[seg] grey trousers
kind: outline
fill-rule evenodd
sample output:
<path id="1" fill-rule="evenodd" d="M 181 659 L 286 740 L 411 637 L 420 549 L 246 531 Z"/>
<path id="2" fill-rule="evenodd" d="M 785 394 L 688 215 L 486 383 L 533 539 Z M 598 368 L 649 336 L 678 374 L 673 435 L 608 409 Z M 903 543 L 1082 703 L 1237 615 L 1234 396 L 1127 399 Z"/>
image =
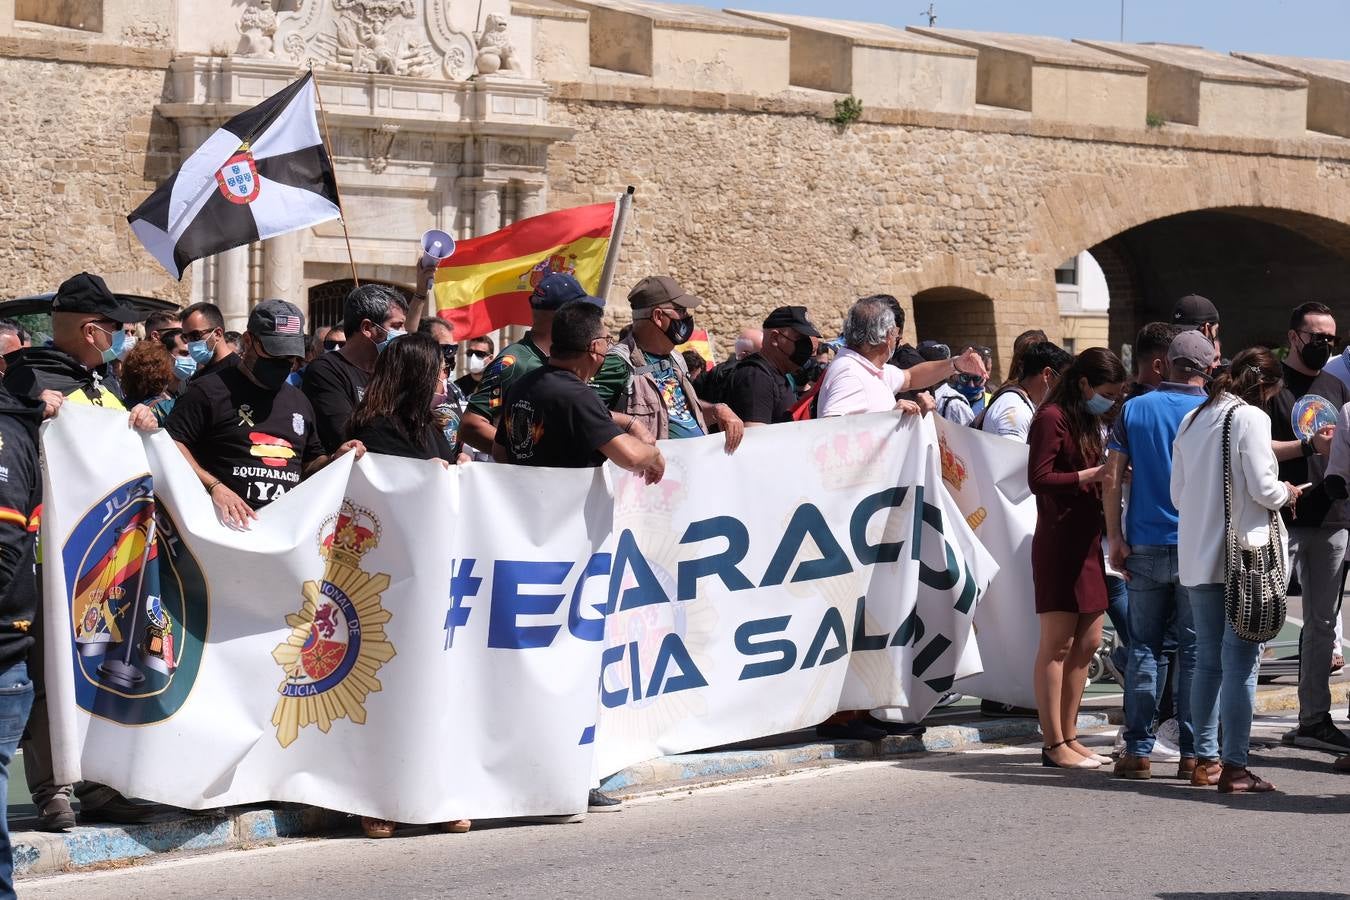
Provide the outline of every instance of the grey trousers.
<path id="1" fill-rule="evenodd" d="M 1300 725 L 1315 725 L 1330 713 L 1331 697 L 1329 683 L 1331 662 L 1335 644 L 1335 620 L 1340 608 L 1341 570 L 1347 547 L 1347 531 L 1343 529 L 1316 527 L 1294 527 L 1289 529 L 1291 555 L 1302 589 L 1303 626 L 1300 647 L 1300 672 L 1298 688 Z"/>

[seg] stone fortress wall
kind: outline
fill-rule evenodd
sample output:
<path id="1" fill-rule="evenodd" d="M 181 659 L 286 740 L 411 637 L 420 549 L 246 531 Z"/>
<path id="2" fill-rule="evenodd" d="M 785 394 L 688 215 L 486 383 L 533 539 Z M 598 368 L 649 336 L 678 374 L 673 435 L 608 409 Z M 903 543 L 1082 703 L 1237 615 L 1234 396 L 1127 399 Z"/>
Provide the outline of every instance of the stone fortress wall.
<path id="1" fill-rule="evenodd" d="M 1226 231 L 1206 231 L 1217 254 L 1229 240 L 1274 246 L 1264 229 L 1277 228 L 1294 243 L 1263 269 L 1339 300 L 1350 271 L 1350 63 L 1239 55 L 1166 45 L 1132 45 L 875 25 L 624 0 L 494 0 L 486 11 L 503 16 L 520 68 L 474 78 L 453 41 L 474 33 L 473 10 L 458 2 L 406 0 L 408 29 L 425 20 L 437 70 L 363 72 L 332 54 L 321 81 L 335 129 L 335 156 L 363 277 L 409 282 L 415 235 L 434 225 L 467 237 L 539 211 L 611 198 L 631 183 L 638 199 L 610 301 L 621 306 L 628 286 L 650 271 L 675 274 L 709 301 L 699 321 L 723 336 L 781 303 L 804 303 L 832 330 L 853 297 L 881 290 L 896 294 L 911 311 L 907 334 L 994 345 L 1005 362 L 1013 336 L 1027 327 L 1098 337 L 1058 308 L 1054 266 L 1091 248 L 1112 288 L 1111 346 L 1118 346 L 1185 279 L 1208 281 L 1198 267 L 1159 283 L 1133 235 L 1168 217 L 1223 214 Z M 340 233 L 317 229 L 286 245 L 270 241 L 171 282 L 137 244 L 122 219 L 209 129 L 297 72 L 291 55 L 241 58 L 241 5 L 189 0 L 0 0 L 0 80 L 7 126 L 0 139 L 14 169 L 0 188 L 0 295 L 48 289 L 79 266 L 109 273 L 114 285 L 182 299 L 214 299 L 238 317 L 265 293 L 301 296 L 344 277 Z M 1274 288 L 1246 291 L 1234 283 L 1235 335 L 1253 338 L 1289 299 Z M 336 19 L 373 0 L 277 0 L 287 17 L 318 8 Z M 858 122 L 836 124 L 834 101 L 850 95 L 863 102 Z M 34 6 L 63 10 L 64 23 L 32 22 Z M 71 26 L 96 6 L 102 16 L 97 30 Z M 333 42 L 318 33 L 304 52 L 329 54 Z"/>

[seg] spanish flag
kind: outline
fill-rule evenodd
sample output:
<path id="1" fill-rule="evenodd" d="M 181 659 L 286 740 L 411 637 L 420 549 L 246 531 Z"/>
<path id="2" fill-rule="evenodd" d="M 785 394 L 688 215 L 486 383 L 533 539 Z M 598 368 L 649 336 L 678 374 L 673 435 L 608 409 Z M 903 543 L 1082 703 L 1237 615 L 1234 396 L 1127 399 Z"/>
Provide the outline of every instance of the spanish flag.
<path id="1" fill-rule="evenodd" d="M 674 348 L 675 352 L 682 353 L 686 350 L 694 350 L 702 356 L 710 367 L 717 364 L 713 356 L 712 341 L 706 329 L 695 328 L 689 341 Z"/>
<path id="2" fill-rule="evenodd" d="M 617 201 L 547 213 L 519 221 L 494 233 L 459 242 L 454 254 L 441 262 L 434 276 L 433 293 L 438 316 L 451 322 L 457 339 L 461 341 L 486 334 L 505 325 L 529 325 L 532 317 L 528 299 L 538 281 L 555 271 L 573 274 L 585 290 L 594 293 L 598 290 L 618 210 Z"/>

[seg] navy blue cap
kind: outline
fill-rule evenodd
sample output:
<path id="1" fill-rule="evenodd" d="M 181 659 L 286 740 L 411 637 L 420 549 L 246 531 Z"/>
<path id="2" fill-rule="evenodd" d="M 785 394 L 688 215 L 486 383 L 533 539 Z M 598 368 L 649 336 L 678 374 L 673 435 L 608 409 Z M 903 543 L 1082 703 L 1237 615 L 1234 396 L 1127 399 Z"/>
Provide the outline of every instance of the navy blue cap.
<path id="1" fill-rule="evenodd" d="M 575 277 L 567 273 L 555 272 L 540 280 L 530 297 L 530 304 L 533 309 L 545 311 L 556 311 L 568 302 L 576 300 L 584 301 L 603 308 L 605 304 L 602 299 L 587 294 Z"/>

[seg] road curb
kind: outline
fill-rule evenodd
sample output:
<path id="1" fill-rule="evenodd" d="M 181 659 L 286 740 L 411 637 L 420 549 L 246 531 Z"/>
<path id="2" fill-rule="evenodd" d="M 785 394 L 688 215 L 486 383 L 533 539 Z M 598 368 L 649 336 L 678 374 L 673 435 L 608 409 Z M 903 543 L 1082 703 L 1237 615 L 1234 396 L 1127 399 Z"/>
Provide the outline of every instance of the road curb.
<path id="1" fill-rule="evenodd" d="M 773 775 L 807 767 L 826 765 L 832 762 L 895 758 L 929 752 L 953 752 L 985 744 L 1007 742 L 1039 735 L 1039 725 L 1035 719 L 991 719 L 976 723 L 931 727 L 921 736 L 889 737 L 879 742 L 853 741 L 803 743 L 767 749 L 737 749 L 663 757 L 636 765 L 613 775 L 603 781 L 601 789 L 616 796 L 627 797 L 719 783 L 743 778 Z M 1089 712 L 1079 715 L 1078 726 L 1084 729 L 1106 727 L 1111 723 L 1106 713 Z"/>

